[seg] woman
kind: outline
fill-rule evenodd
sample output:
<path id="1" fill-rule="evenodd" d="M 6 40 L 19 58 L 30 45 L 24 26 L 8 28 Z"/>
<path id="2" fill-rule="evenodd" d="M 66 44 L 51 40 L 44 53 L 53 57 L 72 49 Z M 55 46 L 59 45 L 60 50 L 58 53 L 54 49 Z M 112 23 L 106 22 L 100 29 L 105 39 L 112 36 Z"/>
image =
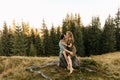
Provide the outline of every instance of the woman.
<path id="1" fill-rule="evenodd" d="M 72 64 L 72 60 L 71 60 L 74 55 L 75 55 L 76 51 L 76 49 L 74 45 L 74 38 L 72 32 L 68 31 L 66 32 L 66 36 L 67 50 L 68 50 L 74 53 L 70 54 L 65 51 L 63 53 L 67 62 L 67 66 L 68 64 L 67 69 L 71 70 L 70 71 L 70 75 L 72 73 L 74 69 Z M 66 58 L 66 56 L 67 56 L 67 57 Z"/>
<path id="2" fill-rule="evenodd" d="M 74 44 L 74 37 L 71 31 L 68 31 L 66 32 L 66 38 L 67 38 L 67 45 L 70 45 L 67 47 L 67 50 L 72 51 L 73 53 L 68 55 L 68 58 L 69 60 L 73 60 L 68 62 L 70 62 L 70 69 L 72 69 L 73 70 L 73 68 L 79 68 L 80 64 L 76 54 L 76 48 Z M 74 67 L 72 68 L 72 67 Z M 70 59 L 71 58 L 71 59 Z"/>
<path id="3" fill-rule="evenodd" d="M 67 66 L 67 61 L 63 53 L 64 51 L 68 53 L 73 54 L 72 52 L 66 49 L 67 47 L 66 48 L 67 45 L 65 41 L 66 39 L 65 38 L 65 34 L 62 34 L 60 38 L 59 47 L 60 47 L 59 60 L 60 58 L 59 63 L 60 68 L 61 67 L 65 67 L 65 69 L 68 65 Z"/>

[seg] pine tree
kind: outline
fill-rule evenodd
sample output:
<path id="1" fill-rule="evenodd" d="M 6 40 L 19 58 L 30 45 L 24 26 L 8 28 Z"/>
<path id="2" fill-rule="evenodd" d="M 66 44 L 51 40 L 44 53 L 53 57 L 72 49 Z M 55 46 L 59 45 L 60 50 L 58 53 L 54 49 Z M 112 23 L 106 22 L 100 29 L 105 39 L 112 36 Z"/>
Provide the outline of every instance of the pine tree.
<path id="1" fill-rule="evenodd" d="M 84 53 L 84 48 L 83 41 L 83 37 L 82 33 L 81 28 L 79 25 L 76 29 L 75 44 L 77 50 L 77 54 L 80 56 L 85 56 Z"/>
<path id="2" fill-rule="evenodd" d="M 14 36 L 13 32 L 11 28 L 9 28 L 8 39 L 9 37 L 8 43 L 9 49 L 9 53 L 11 56 L 14 55 L 13 50 L 14 40 Z"/>
<path id="3" fill-rule="evenodd" d="M 43 56 L 43 51 L 42 42 L 40 37 L 38 33 L 35 38 L 35 44 L 37 56 Z"/>
<path id="4" fill-rule="evenodd" d="M 52 55 L 57 55 L 58 53 L 57 54 L 58 50 L 57 44 L 58 46 L 57 40 L 56 31 L 53 25 L 52 26 L 52 27 L 50 31 L 50 50 L 52 51 L 50 51 Z"/>
<path id="5" fill-rule="evenodd" d="M 101 53 L 100 47 L 101 49 L 100 41 L 101 31 L 100 26 L 101 28 L 99 17 L 93 17 L 92 20 L 92 25 L 88 26 L 91 27 L 87 29 L 89 29 L 88 32 L 89 36 L 88 37 L 88 48 L 89 52 L 88 50 L 89 54 L 93 54 L 96 55 Z"/>
<path id="6" fill-rule="evenodd" d="M 11 29 L 13 35 L 14 33 L 15 35 L 16 27 L 16 23 L 14 19 L 13 21 Z"/>
<path id="7" fill-rule="evenodd" d="M 84 43 L 83 41 L 84 45 L 85 55 L 83 56 L 88 56 L 89 58 L 90 54 L 90 51 L 89 53 L 90 48 L 89 39 L 90 33 L 89 35 L 90 26 L 85 26 L 87 27 L 83 27 L 82 30 L 83 35 L 83 39 Z"/>
<path id="8" fill-rule="evenodd" d="M 36 55 L 37 51 L 33 43 L 31 43 L 30 46 L 30 51 L 29 56 L 37 56 L 37 53 Z"/>
<path id="9" fill-rule="evenodd" d="M 115 51 L 116 40 L 115 37 L 115 27 L 113 19 L 110 15 L 105 22 L 104 29 L 102 35 L 102 44 L 101 42 L 102 46 L 102 53 L 112 52 Z"/>
<path id="10" fill-rule="evenodd" d="M 49 56 L 50 54 L 50 47 L 48 46 L 50 43 L 49 39 L 50 41 L 49 35 L 47 27 L 44 32 L 43 47 L 43 49 L 45 53 L 44 52 L 45 56 Z"/>
<path id="11" fill-rule="evenodd" d="M 72 35 L 76 36 L 75 31 L 76 33 L 76 29 L 78 25 L 79 24 L 75 25 L 76 22 L 74 20 L 70 20 L 69 23 L 69 29 L 67 30 L 69 30 L 74 34 Z"/>
<path id="12" fill-rule="evenodd" d="M 57 47 L 56 45 L 57 50 L 56 54 L 57 53 L 56 55 L 59 55 L 59 44 L 58 46 L 60 39 L 61 31 L 60 30 L 60 26 L 57 27 L 56 37 L 56 41 Z"/>
<path id="13" fill-rule="evenodd" d="M 13 48 L 14 55 L 25 56 L 26 54 L 26 50 L 24 42 L 23 30 L 21 26 L 16 26 L 15 36 L 14 43 L 14 47 L 13 45 L 14 49 Z"/>
<path id="14" fill-rule="evenodd" d="M 67 23 L 64 19 L 63 21 L 62 28 L 62 33 L 65 34 L 67 30 Z"/>
<path id="15" fill-rule="evenodd" d="M 1 36 L 2 38 L 2 31 L 0 29 L 0 56 L 2 56 L 2 43 L 1 40 L 2 42 Z"/>
<path id="16" fill-rule="evenodd" d="M 120 51 L 120 8 L 119 8 L 115 18 L 115 22 L 116 30 L 115 34 L 116 36 L 116 50 L 119 51 Z"/>
<path id="17" fill-rule="evenodd" d="M 23 35 L 24 43 L 26 51 L 26 56 L 29 56 L 30 52 L 30 47 L 31 41 L 30 35 L 30 31 L 29 27 L 30 29 L 29 24 L 27 24 L 23 22 L 22 23 Z"/>
<path id="18" fill-rule="evenodd" d="M 83 42 L 83 38 L 82 29 L 78 24 L 78 27 L 76 28 L 76 32 L 75 45 L 77 50 L 77 54 L 80 56 L 85 56 L 84 46 Z"/>
<path id="19" fill-rule="evenodd" d="M 77 54 L 80 56 L 85 56 L 84 52 L 85 54 L 84 50 L 83 39 L 82 27 L 83 27 L 80 16 L 78 13 L 78 17 L 76 14 L 75 23 L 75 29 L 76 31 L 72 33 L 74 33 L 75 41 L 75 45 L 77 50 Z"/>
<path id="20" fill-rule="evenodd" d="M 30 47 L 30 56 L 34 56 L 37 55 L 37 51 L 35 45 L 36 47 L 36 37 L 34 29 L 31 29 L 31 33 L 30 40 L 31 38 Z M 34 53 L 33 54 L 33 52 L 34 52 Z"/>
<path id="21" fill-rule="evenodd" d="M 58 25 L 56 34 L 57 38 L 57 42 L 59 42 L 61 33 L 60 29 L 60 25 L 59 27 Z"/>
<path id="22" fill-rule="evenodd" d="M 9 42 L 9 39 L 8 34 L 9 36 L 8 29 L 6 22 L 4 22 L 4 26 L 3 29 L 4 27 L 3 31 L 2 35 L 3 34 L 1 38 L 1 41 L 2 45 L 1 43 L 2 49 L 2 54 L 5 56 L 9 56 L 10 55 L 9 48 L 9 44 L 8 46 Z"/>
<path id="23" fill-rule="evenodd" d="M 31 29 L 31 41 L 34 45 L 35 43 L 35 33 L 33 29 Z"/>
<path id="24" fill-rule="evenodd" d="M 50 43 L 50 41 L 49 32 L 45 23 L 44 19 L 43 18 L 42 29 L 41 28 L 42 32 L 43 36 L 42 34 L 43 42 L 42 40 L 43 45 L 42 43 L 43 51 L 43 55 L 45 56 L 49 56 L 50 54 L 50 47 L 48 46 Z"/>

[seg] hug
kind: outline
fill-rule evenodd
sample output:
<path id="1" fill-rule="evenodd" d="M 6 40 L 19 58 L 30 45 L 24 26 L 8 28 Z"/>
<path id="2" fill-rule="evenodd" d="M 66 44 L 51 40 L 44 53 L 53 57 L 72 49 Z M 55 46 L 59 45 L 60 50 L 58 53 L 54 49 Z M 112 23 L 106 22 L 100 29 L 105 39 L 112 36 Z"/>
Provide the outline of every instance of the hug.
<path id="1" fill-rule="evenodd" d="M 74 42 L 74 37 L 71 31 L 67 31 L 66 34 L 62 34 L 60 38 L 59 45 L 60 49 L 59 56 L 59 67 L 63 67 L 68 69 L 70 71 L 70 75 L 74 70 L 75 69 L 79 68 L 80 64 L 76 54 L 76 48 Z"/>

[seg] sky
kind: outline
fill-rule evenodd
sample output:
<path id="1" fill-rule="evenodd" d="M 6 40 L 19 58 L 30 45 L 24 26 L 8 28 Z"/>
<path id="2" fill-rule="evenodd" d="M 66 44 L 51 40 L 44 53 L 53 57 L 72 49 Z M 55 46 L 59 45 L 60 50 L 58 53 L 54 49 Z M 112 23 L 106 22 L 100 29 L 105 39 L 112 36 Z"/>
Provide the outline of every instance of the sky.
<path id="1" fill-rule="evenodd" d="M 106 18 L 107 18 L 109 14 L 114 17 L 118 9 L 119 7 L 120 9 L 120 0 L 0 0 L 0 28 L 4 27 L 3 26 L 4 21 L 6 21 L 8 25 L 8 26 L 12 25 L 13 20 L 17 21 L 16 22 L 16 23 L 20 23 L 23 19 L 24 22 L 28 22 L 32 27 L 41 28 L 42 20 L 44 19 L 47 26 L 49 29 L 52 25 L 53 24 L 55 26 L 62 25 L 62 21 L 66 16 L 68 14 L 74 13 L 72 14 L 79 13 L 81 17 L 81 19 L 83 24 L 86 25 L 90 24 L 93 15 L 94 16 L 99 16 L 100 18 L 101 24 L 104 25 L 104 22 Z"/>

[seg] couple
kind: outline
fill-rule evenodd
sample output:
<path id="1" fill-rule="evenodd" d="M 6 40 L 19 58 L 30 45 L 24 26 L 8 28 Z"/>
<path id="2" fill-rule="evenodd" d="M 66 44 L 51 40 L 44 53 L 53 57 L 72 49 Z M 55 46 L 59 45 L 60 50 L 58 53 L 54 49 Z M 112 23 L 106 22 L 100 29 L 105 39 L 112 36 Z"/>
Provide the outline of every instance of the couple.
<path id="1" fill-rule="evenodd" d="M 70 69 L 70 75 L 72 73 L 75 68 L 79 68 L 79 60 L 77 59 L 76 52 L 76 48 L 74 44 L 74 37 L 71 31 L 67 31 L 66 34 L 62 34 L 60 38 L 59 47 L 60 47 L 59 60 L 60 58 L 59 65 L 61 67 L 63 67 L 68 69 L 69 71 Z"/>

